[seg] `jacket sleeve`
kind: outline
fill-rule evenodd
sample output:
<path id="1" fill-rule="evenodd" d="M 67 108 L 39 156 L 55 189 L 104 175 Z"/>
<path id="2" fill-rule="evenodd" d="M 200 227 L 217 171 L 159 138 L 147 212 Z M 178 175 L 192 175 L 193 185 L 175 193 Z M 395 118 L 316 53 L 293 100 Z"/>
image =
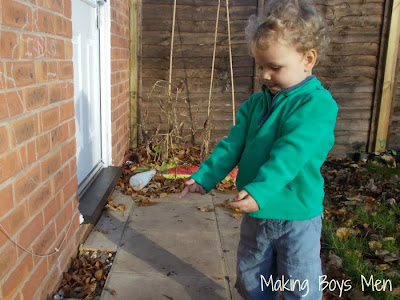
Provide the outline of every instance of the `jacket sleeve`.
<path id="1" fill-rule="evenodd" d="M 334 144 L 334 128 L 338 109 L 335 101 L 329 96 L 322 94 L 321 97 L 314 97 L 308 101 L 300 105 L 288 116 L 286 120 L 282 120 L 279 136 L 274 143 L 271 150 L 269 159 L 260 168 L 255 178 L 251 183 L 247 184 L 244 188 L 257 202 L 261 210 L 268 204 L 268 199 L 281 190 L 295 178 L 302 168 L 313 158 L 318 157 L 322 162 Z"/>
<path id="2" fill-rule="evenodd" d="M 238 164 L 245 145 L 249 123 L 249 101 L 246 101 L 239 109 L 237 113 L 236 124 L 232 126 L 227 137 L 219 142 L 208 159 L 202 163 L 198 171 L 191 176 L 191 178 L 204 187 L 207 192 L 214 188 L 218 182 L 225 178 L 234 167 Z"/>

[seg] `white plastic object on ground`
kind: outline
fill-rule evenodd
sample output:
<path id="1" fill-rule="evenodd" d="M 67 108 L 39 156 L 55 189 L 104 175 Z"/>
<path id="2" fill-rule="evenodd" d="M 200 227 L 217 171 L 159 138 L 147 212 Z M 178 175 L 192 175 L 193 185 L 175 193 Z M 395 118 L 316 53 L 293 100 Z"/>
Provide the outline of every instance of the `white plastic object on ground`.
<path id="1" fill-rule="evenodd" d="M 129 181 L 129 184 L 133 187 L 141 185 L 143 189 L 143 187 L 145 187 L 155 174 L 157 172 L 153 170 L 150 171 L 148 171 L 136 174 L 131 177 Z"/>

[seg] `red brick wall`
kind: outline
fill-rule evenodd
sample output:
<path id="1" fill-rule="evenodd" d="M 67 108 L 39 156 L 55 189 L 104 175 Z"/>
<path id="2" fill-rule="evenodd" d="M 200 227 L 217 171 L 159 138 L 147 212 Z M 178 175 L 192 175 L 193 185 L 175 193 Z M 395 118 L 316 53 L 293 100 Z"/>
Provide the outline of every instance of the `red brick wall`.
<path id="1" fill-rule="evenodd" d="M 115 0 L 110 2 L 111 8 L 111 105 L 112 113 L 111 117 L 112 125 L 112 154 L 113 164 L 118 166 L 122 164 L 125 151 L 129 148 L 130 121 L 130 96 L 129 92 L 130 88 L 129 82 L 129 24 L 129 8 L 130 0 Z"/>
<path id="2" fill-rule="evenodd" d="M 17 243 L 37 254 L 46 254 L 54 251 L 59 246 L 65 235 L 71 219 L 72 224 L 66 241 L 56 255 L 45 257 L 36 257 L 18 248 L 0 231 L 0 299 L 45 299 L 47 293 L 51 292 L 76 249 L 81 238 L 78 213 L 71 218 L 77 207 L 76 189 L 77 191 L 75 124 L 74 116 L 72 47 L 71 0 L 45 0 L 27 1 L 0 0 L 0 168 L 0 224 Z"/>

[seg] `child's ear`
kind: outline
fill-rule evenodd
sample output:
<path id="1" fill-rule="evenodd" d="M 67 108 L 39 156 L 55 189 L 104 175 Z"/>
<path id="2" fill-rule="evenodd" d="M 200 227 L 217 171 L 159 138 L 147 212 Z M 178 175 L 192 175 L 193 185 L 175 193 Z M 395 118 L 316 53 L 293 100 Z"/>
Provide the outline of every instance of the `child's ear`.
<path id="1" fill-rule="evenodd" d="M 309 72 L 312 70 L 316 63 L 318 55 L 316 50 L 315 49 L 311 49 L 305 53 L 304 60 L 304 70 L 305 72 Z"/>

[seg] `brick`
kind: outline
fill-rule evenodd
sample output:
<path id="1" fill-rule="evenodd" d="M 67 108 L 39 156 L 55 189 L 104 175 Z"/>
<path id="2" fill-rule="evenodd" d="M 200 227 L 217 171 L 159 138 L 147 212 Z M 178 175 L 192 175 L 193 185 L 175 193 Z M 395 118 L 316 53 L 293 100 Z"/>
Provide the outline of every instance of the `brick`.
<path id="1" fill-rule="evenodd" d="M 29 85 L 36 83 L 35 68 L 34 62 L 30 61 L 25 61 L 23 62 L 9 62 L 6 64 L 7 68 L 7 74 L 11 74 L 7 78 L 7 87 L 11 88 Z"/>
<path id="2" fill-rule="evenodd" d="M 0 62 L 0 89 L 4 89 L 5 87 L 5 67 L 4 63 Z"/>
<path id="3" fill-rule="evenodd" d="M 21 201 L 33 191 L 40 185 L 42 181 L 40 165 L 38 163 L 36 166 L 32 167 L 21 175 L 18 178 L 14 179 L 13 185 L 15 194 L 15 198 L 17 204 Z"/>
<path id="4" fill-rule="evenodd" d="M 48 38 L 47 39 L 47 53 L 46 51 L 47 57 L 51 58 L 60 59 L 64 59 L 65 55 L 65 48 L 64 41 L 60 39 Z"/>
<path id="5" fill-rule="evenodd" d="M 70 178 L 69 166 L 67 165 L 55 175 L 53 179 L 55 191 L 58 191 L 62 189 L 69 180 Z"/>
<path id="6" fill-rule="evenodd" d="M 19 159 L 20 159 L 24 169 L 28 167 L 28 163 L 27 148 L 25 143 L 24 145 L 20 145 L 16 150 L 18 151 Z M 15 147 L 15 145 L 12 146 Z"/>
<path id="7" fill-rule="evenodd" d="M 36 31 L 45 33 L 54 34 L 56 33 L 56 28 L 55 15 L 47 11 L 40 9 L 38 9 L 36 14 L 34 14 L 35 23 L 34 30 Z"/>
<path id="8" fill-rule="evenodd" d="M 26 145 L 27 153 L 27 164 L 30 165 L 34 163 L 37 159 L 36 145 L 36 141 L 31 141 Z"/>
<path id="9" fill-rule="evenodd" d="M 48 81 L 57 80 L 58 78 L 58 65 L 56 61 L 49 61 L 48 63 L 47 61 L 47 66 L 48 72 L 47 76 Z"/>
<path id="10" fill-rule="evenodd" d="M 62 147 L 61 150 L 62 161 L 66 162 L 67 161 L 76 155 L 76 140 L 74 137 L 71 141 Z"/>
<path id="11" fill-rule="evenodd" d="M 68 201 L 72 196 L 76 197 L 78 186 L 77 180 L 77 176 L 74 176 L 65 186 L 62 191 L 63 191 L 63 197 L 65 201 Z"/>
<path id="12" fill-rule="evenodd" d="M 37 122 L 37 120 L 36 115 L 29 115 L 21 119 L 15 121 L 11 123 L 11 129 L 13 133 L 15 141 L 18 145 L 33 137 L 38 133 Z"/>
<path id="13" fill-rule="evenodd" d="M 46 259 L 43 259 L 42 261 L 34 271 L 22 289 L 23 300 L 24 299 L 35 299 L 33 297 L 39 287 L 40 287 L 43 280 L 46 277 L 47 273 L 47 263 Z"/>
<path id="14" fill-rule="evenodd" d="M 70 138 L 69 132 L 68 123 L 64 123 L 52 131 L 51 132 L 51 149 L 53 149 L 57 147 L 69 138 Z"/>
<path id="15" fill-rule="evenodd" d="M 36 147 L 37 159 L 39 159 L 50 151 L 50 134 L 48 133 L 38 137 L 36 140 Z"/>
<path id="16" fill-rule="evenodd" d="M 62 275 L 63 274 L 59 273 L 58 268 L 55 267 L 55 268 L 48 270 L 48 274 L 36 292 L 33 298 L 31 299 L 47 299 L 51 298 L 50 292 L 54 290 Z"/>
<path id="17" fill-rule="evenodd" d="M 22 113 L 24 109 L 23 104 L 23 100 L 22 92 L 9 92 L 7 93 L 0 93 L 0 120 L 17 115 Z"/>
<path id="18" fill-rule="evenodd" d="M 43 3 L 43 5 L 44 7 L 54 11 L 58 12 L 62 14 L 64 10 L 64 5 L 64 1 L 63 0 L 44 0 Z M 69 1 L 65 1 L 66 2 L 68 2 Z"/>
<path id="19" fill-rule="evenodd" d="M 18 151 L 13 152 L 6 155 L 0 156 L 0 184 L 6 180 L 12 177 L 17 173 L 22 170 L 23 166 L 23 164 L 19 156 Z"/>
<path id="20" fill-rule="evenodd" d="M 22 261 L 18 264 L 16 268 L 4 282 L 2 286 L 2 295 L 4 300 L 8 299 L 12 299 L 14 295 L 22 285 L 26 279 L 30 274 L 33 268 L 33 260 L 31 255 L 26 255 Z"/>
<path id="21" fill-rule="evenodd" d="M 7 126 L 1 126 L 0 129 L 0 155 L 9 150 L 10 148 L 10 144 L 8 131 Z"/>
<path id="22" fill-rule="evenodd" d="M 59 83 L 55 83 L 57 84 L 50 85 L 49 88 L 49 101 L 50 103 L 54 103 L 59 101 L 62 100 L 61 93 L 61 88 Z"/>
<path id="23" fill-rule="evenodd" d="M 15 263 L 17 259 L 17 251 L 16 247 L 13 243 L 9 242 L 7 246 L 0 252 L 0 278 L 5 278 L 6 275 L 15 264 Z"/>
<path id="24" fill-rule="evenodd" d="M 50 180 L 48 180 L 36 191 L 31 195 L 28 201 L 29 213 L 30 216 L 33 216 L 46 205 L 48 201 L 50 201 L 52 195 L 51 184 Z"/>
<path id="25" fill-rule="evenodd" d="M 61 157 L 61 151 L 57 151 L 51 154 L 50 154 L 44 158 L 41 164 L 42 172 L 42 176 L 43 178 L 47 178 L 51 176 L 60 168 L 62 164 Z"/>
<path id="26" fill-rule="evenodd" d="M 62 210 L 60 214 L 58 216 L 55 221 L 56 225 L 56 230 L 57 234 L 60 234 L 63 230 L 67 224 L 68 224 L 72 217 L 72 206 L 70 202 L 62 209 Z"/>
<path id="27" fill-rule="evenodd" d="M 49 202 L 44 208 L 44 220 L 45 224 L 51 223 L 50 222 L 61 209 L 63 205 L 63 197 L 62 192 L 61 192 L 56 195 L 56 196 L 52 198 Z"/>
<path id="28" fill-rule="evenodd" d="M 26 30 L 30 30 L 32 27 L 32 11 L 30 7 L 21 3 L 10 0 L 2 0 L 2 25 L 18 28 L 23 28 Z"/>
<path id="29" fill-rule="evenodd" d="M 57 62 L 53 61 L 37 61 L 35 67 L 36 65 L 36 67 L 37 82 L 44 82 L 48 81 L 57 80 L 58 78 Z M 60 87 L 60 83 L 58 83 L 59 89 Z"/>
<path id="30" fill-rule="evenodd" d="M 36 79 L 38 83 L 46 82 L 47 80 L 47 62 L 45 61 L 36 61 L 35 63 L 36 75 Z"/>
<path id="31" fill-rule="evenodd" d="M 69 169 L 70 177 L 75 176 L 77 172 L 77 170 L 76 157 L 74 157 L 69 164 Z"/>
<path id="32" fill-rule="evenodd" d="M 76 132 L 76 124 L 75 120 L 71 120 L 71 122 L 70 120 L 68 124 L 69 130 L 69 135 L 70 137 L 75 136 Z"/>
<path id="33" fill-rule="evenodd" d="M 62 84 L 61 85 L 61 95 L 62 99 L 69 99 L 74 97 L 74 86 L 73 82 L 66 82 Z"/>
<path id="34" fill-rule="evenodd" d="M 72 239 L 66 246 L 64 252 L 63 250 L 62 256 L 59 261 L 60 261 L 59 264 L 61 269 L 65 269 L 70 265 L 72 256 L 73 257 L 76 257 L 77 251 L 77 246 L 74 242 Z M 76 221 L 76 216 L 75 219 Z"/>
<path id="35" fill-rule="evenodd" d="M 20 293 L 16 295 L 13 297 L 13 300 L 22 300 L 22 296 Z"/>
<path id="36" fill-rule="evenodd" d="M 18 36 L 15 32 L 7 31 L 0 31 L 0 44 L 1 50 L 0 57 L 5 58 L 18 58 L 19 56 L 19 45 L 18 41 L 19 37 Z"/>
<path id="37" fill-rule="evenodd" d="M 75 117 L 75 102 L 72 100 L 71 100 L 65 103 L 60 106 L 60 122 L 62 122 Z"/>
<path id="38" fill-rule="evenodd" d="M 43 221 L 43 215 L 39 212 L 33 219 L 29 220 L 27 224 L 23 230 L 18 234 L 17 238 L 17 242 L 25 248 L 29 249 L 29 248 L 31 244 L 34 240 L 40 234 L 43 229 L 44 226 Z"/>
<path id="39" fill-rule="evenodd" d="M 47 41 L 46 37 L 40 35 L 26 34 L 22 34 L 20 44 L 21 44 L 20 51 L 20 56 L 23 58 L 38 58 L 45 57 L 46 53 L 46 47 Z"/>
<path id="40" fill-rule="evenodd" d="M 5 217 L 1 223 L 5 230 L 12 236 L 28 221 L 28 209 L 27 202 L 25 201 L 19 204 L 10 214 Z"/>
<path id="41" fill-rule="evenodd" d="M 68 18 L 69 19 L 71 19 L 72 15 L 72 11 L 71 2 L 73 1 L 65 1 L 64 4 L 64 16 Z"/>
<path id="42" fill-rule="evenodd" d="M 41 86 L 24 89 L 23 94 L 24 103 L 26 110 L 30 111 L 44 106 L 48 104 L 48 95 L 47 88 L 46 84 Z"/>
<path id="43" fill-rule="evenodd" d="M 7 213 L 14 207 L 13 200 L 13 191 L 12 186 L 11 184 L 1 189 L 0 190 L 0 197 L 1 201 L 0 210 L 0 218 L 4 216 Z M 1 245 L 0 247 L 1 249 Z M 1 279 L 1 275 L 0 277 Z"/>
<path id="44" fill-rule="evenodd" d="M 59 111 L 59 107 L 58 106 L 56 107 L 50 108 L 40 113 L 41 132 L 45 132 L 55 128 L 59 125 L 60 121 Z"/>
<path id="45" fill-rule="evenodd" d="M 56 21 L 55 19 L 56 25 L 56 35 L 61 36 L 72 39 L 72 22 L 60 16 L 56 16 Z"/>
<path id="46" fill-rule="evenodd" d="M 8 108 L 7 99 L 5 95 L 5 93 L 0 93 L 0 120 L 5 119 L 9 117 Z"/>
<path id="47" fill-rule="evenodd" d="M 59 62 L 59 65 L 60 79 L 72 79 L 73 77 L 73 65 L 72 61 L 61 61 L 63 62 Z"/>
<path id="48" fill-rule="evenodd" d="M 38 240 L 33 247 L 33 251 L 38 254 L 46 254 L 49 249 L 49 247 L 53 244 L 56 239 L 55 227 L 54 223 L 50 223 L 50 225 L 43 230 Z"/>
<path id="49" fill-rule="evenodd" d="M 59 264 L 59 260 L 61 255 L 64 255 L 64 251 L 66 244 L 65 242 L 62 247 L 58 250 L 62 250 L 60 252 L 56 253 L 53 255 L 47 257 L 47 271 L 50 271 L 53 266 L 55 265 L 60 266 Z M 57 240 L 53 246 L 58 248 L 60 245 L 64 237 L 65 236 L 60 235 Z M 61 267 L 60 270 L 62 270 Z"/>
<path id="50" fill-rule="evenodd" d="M 72 60 L 73 56 L 73 45 L 71 41 L 66 41 L 65 44 L 65 59 Z"/>

